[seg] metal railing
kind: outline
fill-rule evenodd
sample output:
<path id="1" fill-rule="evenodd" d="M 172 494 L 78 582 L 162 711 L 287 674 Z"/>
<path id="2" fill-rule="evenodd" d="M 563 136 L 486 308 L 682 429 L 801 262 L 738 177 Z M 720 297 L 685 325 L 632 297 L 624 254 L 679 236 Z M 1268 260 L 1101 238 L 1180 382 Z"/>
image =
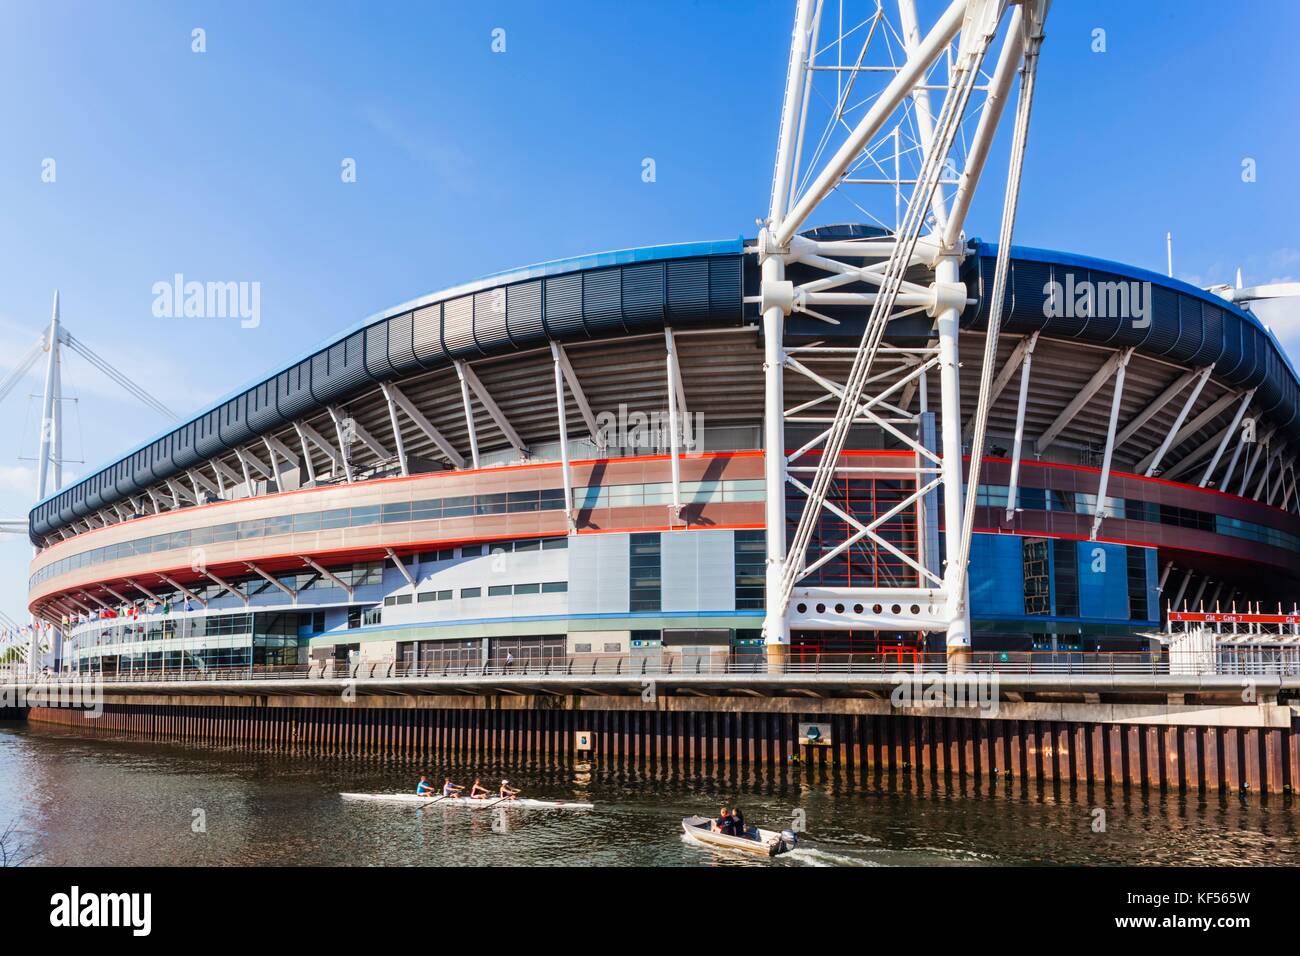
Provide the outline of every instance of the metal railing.
<path id="1" fill-rule="evenodd" d="M 282 666 L 247 665 L 209 668 L 140 669 L 40 675 L 40 681 L 97 680 L 120 682 L 341 679 L 426 679 L 620 677 L 709 675 L 740 677 L 777 673 L 807 675 L 881 676 L 949 673 L 948 655 L 941 653 L 907 655 L 855 653 L 809 653 L 788 655 L 782 663 L 769 662 L 764 654 L 737 655 L 663 651 L 645 654 L 585 654 L 537 656 L 508 661 L 498 658 L 436 662 L 375 662 L 347 663 L 331 661 Z M 1051 652 L 977 652 L 968 656 L 964 672 L 1036 675 L 1157 675 L 1169 673 L 1168 661 L 1148 652 L 1055 653 Z"/>
<path id="2" fill-rule="evenodd" d="M 952 673 L 946 653 L 905 655 L 856 653 L 792 654 L 779 664 L 760 654 L 737 656 L 664 650 L 658 653 L 546 655 L 507 661 L 501 659 L 410 662 L 385 661 L 352 663 L 329 661 L 295 665 L 93 671 L 39 675 L 37 681 L 54 683 L 99 680 L 122 683 L 275 680 L 368 680 L 393 679 L 458 681 L 491 678 L 623 678 L 699 676 L 731 677 L 741 684 L 746 676 L 774 674 L 879 677 Z M 967 674 L 1101 676 L 1114 675 L 1159 676 L 1172 674 L 1168 659 L 1157 653 L 1143 652 L 976 652 L 969 655 L 962 669 Z M 1300 661 L 1289 659 L 1267 660 L 1221 652 L 1213 673 L 1228 675 L 1300 676 Z M 25 673 L 13 673 L 10 678 L 28 679 Z"/>

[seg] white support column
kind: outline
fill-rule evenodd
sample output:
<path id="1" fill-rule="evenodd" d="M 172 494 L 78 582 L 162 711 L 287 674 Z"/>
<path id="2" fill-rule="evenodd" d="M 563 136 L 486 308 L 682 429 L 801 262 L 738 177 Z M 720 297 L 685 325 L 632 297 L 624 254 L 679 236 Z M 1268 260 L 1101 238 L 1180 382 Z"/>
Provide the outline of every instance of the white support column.
<path id="1" fill-rule="evenodd" d="M 1113 375 L 1120 361 L 1121 352 L 1117 351 L 1102 364 L 1080 391 L 1075 394 L 1060 413 L 1040 436 L 1037 442 L 1036 451 L 1039 456 L 1049 448 L 1079 412 L 1101 389 Z"/>
<path id="2" fill-rule="evenodd" d="M 37 501 L 41 500 L 58 488 L 57 476 L 52 488 L 50 480 L 50 465 L 61 460 L 62 437 L 57 428 L 56 408 L 59 403 L 58 395 L 60 334 L 59 315 L 59 295 L 56 289 L 54 296 L 50 323 L 46 337 L 47 358 L 44 393 L 42 402 L 41 435 L 38 456 L 38 476 Z"/>
<path id="3" fill-rule="evenodd" d="M 1170 607 L 1175 610 L 1182 610 L 1182 602 L 1188 587 L 1192 578 L 1192 571 L 1189 567 L 1185 574 L 1176 595 L 1170 603 Z"/>
<path id="4" fill-rule="evenodd" d="M 457 367 L 462 379 L 478 398 L 493 421 L 509 443 L 522 458 L 526 458 L 528 454 L 526 445 L 506 417 L 493 397 L 481 381 L 472 367 L 463 360 L 457 359 Z"/>
<path id="5" fill-rule="evenodd" d="M 404 440 L 402 436 L 398 414 L 398 408 L 387 383 L 380 386 L 386 401 L 390 419 L 390 424 L 399 461 L 400 471 L 403 476 L 409 476 L 410 472 Z"/>
<path id="6" fill-rule="evenodd" d="M 390 560 L 408 584 L 414 589 L 417 583 L 414 577 L 410 574 L 409 570 L 401 559 L 391 547 L 387 547 L 385 551 Z"/>
<path id="7" fill-rule="evenodd" d="M 309 557 L 305 556 L 300 556 L 301 560 L 346 593 L 350 601 L 354 599 L 354 591 L 353 587 L 344 583 L 341 579 Z"/>
<path id="8" fill-rule="evenodd" d="M 789 623 L 785 608 L 780 605 L 786 557 L 786 458 L 784 435 L 784 399 L 783 372 L 785 360 L 783 344 L 784 313 L 780 303 L 764 308 L 762 323 L 764 342 L 764 427 L 766 563 L 764 636 L 770 661 L 778 668 L 783 666 L 785 649 L 790 641 Z M 775 285 L 784 281 L 785 263 L 778 254 L 768 254 L 761 262 L 763 286 Z"/>
<path id="9" fill-rule="evenodd" d="M 234 452 L 240 464 L 243 475 L 243 482 L 245 486 L 246 496 L 251 499 L 254 495 L 253 480 L 251 475 L 249 463 L 248 459 L 244 452 L 241 448 L 235 447 Z"/>
<path id="10" fill-rule="evenodd" d="M 454 468 L 463 469 L 467 463 L 465 459 L 442 433 L 435 427 L 418 407 L 405 395 L 397 385 L 390 383 L 384 387 L 385 393 L 397 406 L 447 458 Z"/>
<path id="11" fill-rule="evenodd" d="M 959 362 L 958 344 L 960 309 L 950 305 L 939 313 L 936 324 L 939 346 L 941 441 L 945 527 L 948 531 L 945 543 L 945 584 L 949 592 L 949 608 L 954 611 L 947 628 L 946 647 L 950 664 L 959 668 L 971 645 L 968 602 L 962 594 L 954 594 L 954 582 L 967 580 L 964 570 L 957 568 L 953 559 L 960 551 L 958 540 L 963 521 L 964 497 L 963 493 L 964 467 L 961 436 Z M 956 256 L 946 256 L 936 265 L 936 284 L 959 283 L 959 265 Z M 975 454 L 982 453 L 982 449 L 974 449 Z M 963 591 L 968 591 L 968 585 L 963 584 Z"/>
<path id="12" fill-rule="evenodd" d="M 1247 408 L 1256 390 L 1252 388 L 1243 395 L 1242 400 L 1230 424 L 1198 483 L 1198 487 L 1206 487 L 1224 452 L 1227 444 L 1238 429 Z M 1235 466 L 1235 455 L 1233 462 Z"/>
<path id="13" fill-rule="evenodd" d="M 1026 356 L 1036 344 L 1040 332 L 1035 332 L 1021 338 L 998 373 L 993 382 L 989 398 L 990 408 L 997 401 L 1017 370 L 1021 368 Z M 963 431 L 963 441 L 969 441 L 973 434 L 975 423 L 973 417 L 966 421 Z M 908 408 L 908 401 L 901 402 L 901 407 Z"/>
<path id="14" fill-rule="evenodd" d="M 352 483 L 354 479 L 353 471 L 350 459 L 350 441 L 344 431 L 343 420 L 336 408 L 331 406 L 327 409 L 335 426 L 336 438 L 339 444 L 339 460 L 341 461 L 347 483 Z"/>
<path id="15" fill-rule="evenodd" d="M 1106 499 L 1112 463 L 1119 413 L 1122 400 L 1126 368 L 1133 351 L 1132 347 L 1124 350 L 1116 372 L 1107 435 L 1097 496 L 1096 508 L 1089 538 L 1095 541 L 1106 513 Z"/>
<path id="16" fill-rule="evenodd" d="M 1208 379 L 1214 365 L 1206 366 L 1198 378 L 1188 398 L 1181 408 L 1173 424 L 1167 432 L 1157 451 L 1145 461 L 1144 476 L 1151 477 L 1159 467 L 1165 455 L 1173 443 Z"/>
<path id="17" fill-rule="evenodd" d="M 1202 578 L 1195 594 L 1191 602 L 1191 606 L 1193 610 L 1201 610 L 1201 602 L 1210 579 L 1207 575 Z"/>
<path id="18" fill-rule="evenodd" d="M 1134 434 L 1175 397 L 1199 374 L 1196 369 L 1187 369 L 1172 382 L 1119 432 L 1116 441 L 1116 448 L 1123 446 Z"/>
<path id="19" fill-rule="evenodd" d="M 572 394 L 590 434 L 591 440 L 596 447 L 603 450 L 605 442 L 580 380 L 563 345 L 559 343 L 552 343 L 553 348 L 557 349 L 558 359 L 570 393 Z"/>
<path id="20" fill-rule="evenodd" d="M 247 568 L 284 593 L 296 604 L 299 593 L 294 589 L 290 588 L 282 582 L 266 572 L 254 563 L 249 562 L 245 562 Z"/>
<path id="21" fill-rule="evenodd" d="M 567 421 L 567 405 L 565 391 L 565 380 L 562 351 L 558 343 L 551 341 L 550 345 L 553 361 L 553 369 L 561 459 L 561 475 L 563 484 L 564 502 L 567 528 L 570 535 L 574 534 L 576 530 L 570 463 L 570 454 Z"/>
<path id="22" fill-rule="evenodd" d="M 667 387 L 670 445 L 670 464 L 673 506 L 673 521 L 680 519 L 683 508 L 681 496 L 678 407 L 677 396 L 678 391 L 677 384 L 678 374 L 676 353 L 671 327 L 665 326 Z"/>
<path id="23" fill-rule="evenodd" d="M 316 475 L 308 440 L 303 427 L 300 423 L 294 421 L 293 426 L 301 447 L 302 453 L 302 459 L 309 481 L 314 484 L 316 481 Z"/>
<path id="24" fill-rule="evenodd" d="M 1273 431 L 1271 427 L 1263 436 L 1256 436 L 1255 449 L 1247 454 L 1247 462 L 1243 470 L 1241 481 L 1238 488 L 1237 496 L 1244 497 L 1255 468 L 1271 437 Z"/>
<path id="25" fill-rule="evenodd" d="M 466 423 L 471 452 L 472 468 L 477 471 L 480 467 L 480 458 L 474 414 L 469 383 L 465 374 L 465 367 L 463 361 L 457 360 L 455 366 L 459 380 Z"/>
<path id="26" fill-rule="evenodd" d="M 240 599 L 245 607 L 250 606 L 250 600 L 247 594 L 239 590 L 211 571 L 205 570 L 203 574 L 227 592 Z"/>
<path id="27" fill-rule="evenodd" d="M 281 491 L 280 482 L 280 471 L 278 465 L 277 453 L 275 448 L 265 436 L 261 439 L 268 453 L 269 466 L 271 473 L 270 481 L 274 481 L 274 490 L 276 494 Z"/>
<path id="28" fill-rule="evenodd" d="M 194 601 L 206 609 L 208 606 L 208 601 L 167 575 L 160 573 L 156 573 L 160 580 L 172 587 L 182 594 L 189 600 Z"/>
<path id="29" fill-rule="evenodd" d="M 1173 568 L 1173 562 L 1167 560 L 1159 576 L 1157 587 L 1159 593 L 1163 594 L 1167 580 Z"/>
<path id="30" fill-rule="evenodd" d="M 1036 331 L 1026 340 L 1022 340 L 1023 350 L 1021 354 L 1021 376 L 1019 386 L 1016 421 L 1005 518 L 1008 523 L 1013 520 L 1018 501 L 1018 481 L 1023 449 L 1024 424 L 1030 380 L 1033 354 L 1040 334 Z"/>

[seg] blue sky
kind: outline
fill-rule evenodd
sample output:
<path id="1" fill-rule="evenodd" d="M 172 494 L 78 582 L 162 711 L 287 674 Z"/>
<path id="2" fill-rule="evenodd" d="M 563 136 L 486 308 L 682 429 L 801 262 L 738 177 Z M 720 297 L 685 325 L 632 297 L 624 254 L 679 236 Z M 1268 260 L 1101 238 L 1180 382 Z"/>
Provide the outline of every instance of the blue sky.
<path id="1" fill-rule="evenodd" d="M 794 2 L 528 3 L 83 3 L 10 1 L 0 9 L 0 373 L 13 366 L 47 320 L 52 292 L 60 289 L 66 326 L 181 414 L 194 410 L 373 312 L 424 293 L 513 266 L 612 248 L 751 234 L 766 204 Z M 1300 3 L 1248 0 L 1226 14 L 1219 3 L 1057 1 L 1048 24 L 1016 240 L 1164 269 L 1165 230 L 1174 232 L 1176 274 L 1198 284 L 1229 280 L 1239 266 L 1249 282 L 1300 277 L 1296 161 L 1300 148 L 1295 37 L 1300 34 Z M 117 394 L 82 359 L 70 355 L 65 372 L 67 441 L 68 471 L 80 475 L 161 429 L 162 419 Z M 152 287 L 179 272 L 192 279 L 259 282 L 262 323 L 248 330 L 231 320 L 155 318 Z M 0 405 L 0 514 L 24 516 L 33 496 L 36 429 L 39 376 L 33 375 Z M 23 612 L 29 545 L 13 538 L 0 542 L 0 610 Z M 998 229 L 1002 151 L 972 213 L 967 231 L 991 239 Z M 206 30 L 207 53 L 191 52 L 193 28 Z M 1241 182 L 1242 159 L 1256 160 L 1257 182 Z M 356 160 L 357 182 L 341 182 L 341 162 Z M 490 50 L 494 28 L 505 29 L 506 53 Z M 640 178 L 645 156 L 656 160 L 656 182 Z M 1106 30 L 1106 53 L 1090 50 L 1096 28 Z M 55 160 L 56 182 L 41 182 L 45 159 Z"/>

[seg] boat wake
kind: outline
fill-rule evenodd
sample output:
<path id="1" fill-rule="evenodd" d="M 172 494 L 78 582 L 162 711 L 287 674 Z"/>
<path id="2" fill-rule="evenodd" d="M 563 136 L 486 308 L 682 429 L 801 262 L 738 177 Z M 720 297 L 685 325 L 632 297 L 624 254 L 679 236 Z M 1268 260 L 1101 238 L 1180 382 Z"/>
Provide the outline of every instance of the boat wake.
<path id="1" fill-rule="evenodd" d="M 871 861 L 829 852 L 812 847 L 798 847 L 782 855 L 777 859 L 807 866 L 822 867 L 852 866 L 867 867 L 880 865 Z"/>

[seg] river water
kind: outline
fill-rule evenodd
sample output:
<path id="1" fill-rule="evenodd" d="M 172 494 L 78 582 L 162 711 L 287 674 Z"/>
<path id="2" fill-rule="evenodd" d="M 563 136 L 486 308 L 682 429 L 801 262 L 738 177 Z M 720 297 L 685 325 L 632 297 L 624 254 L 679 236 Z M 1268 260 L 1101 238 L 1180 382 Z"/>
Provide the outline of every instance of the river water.
<path id="1" fill-rule="evenodd" d="M 64 728 L 0 723 L 0 831 L 13 828 L 8 847 L 31 863 L 63 865 L 569 865 L 598 866 L 833 865 L 897 866 L 1021 864 L 1300 864 L 1300 801 L 1285 797 L 1153 794 L 1076 787 L 881 777 L 873 786 L 852 786 L 804 767 L 773 776 L 573 765 L 451 764 L 421 767 L 404 762 L 295 757 L 81 736 Z M 339 792 L 410 791 L 421 771 L 467 783 L 478 772 L 489 786 L 505 775 L 531 795 L 593 802 L 593 811 L 524 810 L 490 811 L 342 801 Z M 776 829 L 790 826 L 799 810 L 804 824 L 798 849 L 773 861 L 701 848 L 682 837 L 680 819 L 694 813 L 714 814 L 722 801 L 741 803 L 750 822 Z"/>

